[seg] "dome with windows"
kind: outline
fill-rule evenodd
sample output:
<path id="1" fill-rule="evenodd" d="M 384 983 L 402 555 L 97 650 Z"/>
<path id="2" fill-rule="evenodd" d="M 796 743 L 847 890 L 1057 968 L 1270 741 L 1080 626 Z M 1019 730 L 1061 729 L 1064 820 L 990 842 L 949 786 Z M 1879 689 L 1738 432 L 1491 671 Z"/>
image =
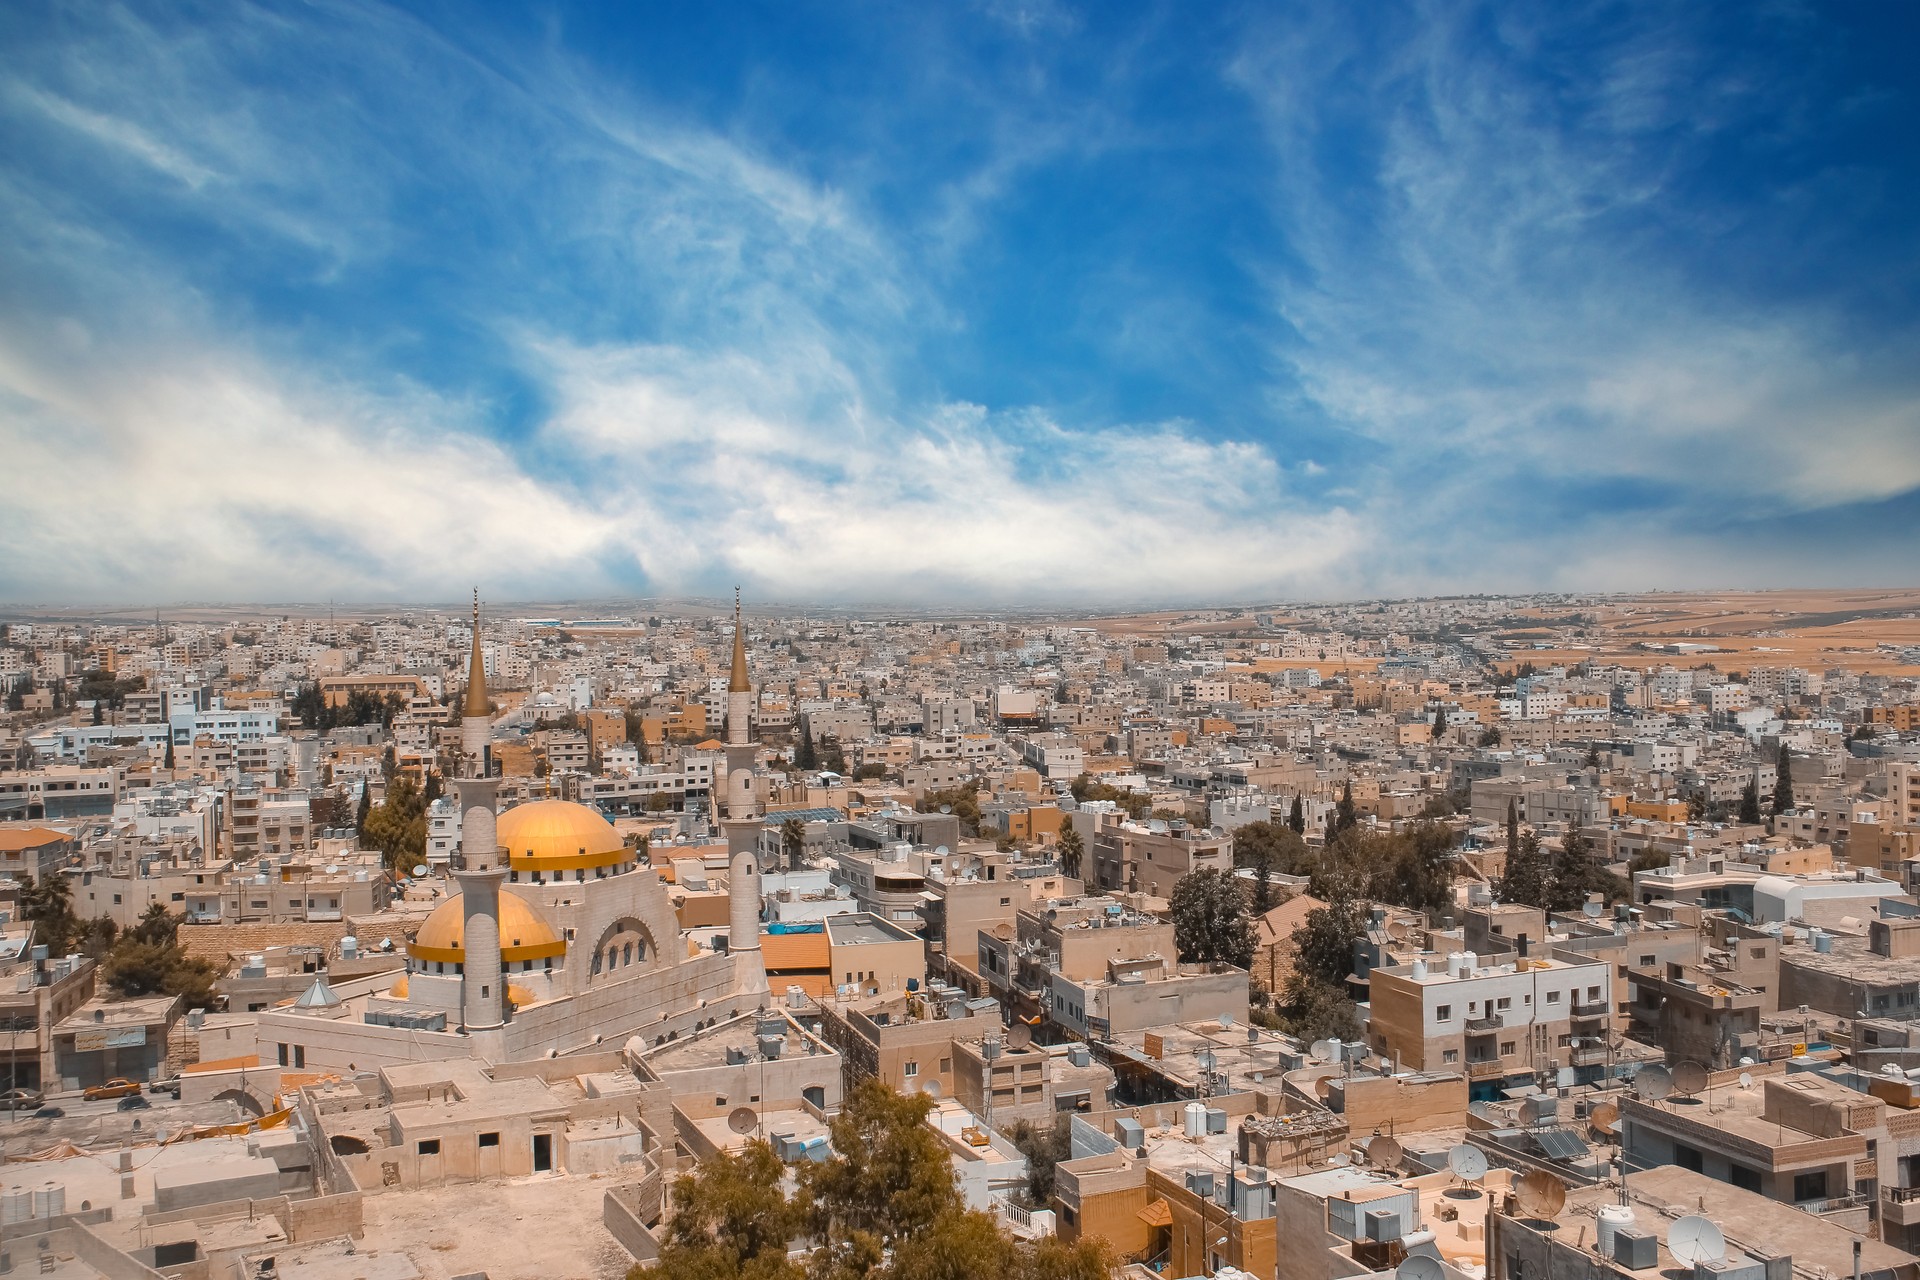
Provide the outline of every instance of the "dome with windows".
<path id="1" fill-rule="evenodd" d="M 497 840 L 507 853 L 507 866 L 516 882 L 529 877 L 584 878 L 587 871 L 605 875 L 607 870 L 635 860 L 634 851 L 626 847 L 621 836 L 605 818 L 588 806 L 563 800 L 541 800 L 518 805 L 502 812 L 497 819 Z"/>
<path id="2" fill-rule="evenodd" d="M 499 894 L 499 926 L 502 959 L 508 966 L 563 957 L 567 946 L 529 903 L 505 889 Z M 464 964 L 464 896 L 457 893 L 439 905 L 428 917 L 407 949 L 410 957 L 416 961 Z"/>

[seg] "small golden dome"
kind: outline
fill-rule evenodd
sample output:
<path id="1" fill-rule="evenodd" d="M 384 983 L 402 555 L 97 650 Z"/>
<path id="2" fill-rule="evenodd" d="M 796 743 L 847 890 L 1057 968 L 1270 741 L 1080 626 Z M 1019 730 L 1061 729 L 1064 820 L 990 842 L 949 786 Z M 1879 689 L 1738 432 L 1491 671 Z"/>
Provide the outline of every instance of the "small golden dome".
<path id="1" fill-rule="evenodd" d="M 565 944 L 529 903 L 509 891 L 502 890 L 499 902 L 499 924 L 502 960 L 511 963 L 565 956 Z M 422 925 L 414 941 L 408 947 L 409 955 L 416 960 L 464 963 L 464 895 L 455 894 L 436 908 Z"/>
<path id="2" fill-rule="evenodd" d="M 541 800 L 515 806 L 498 815 L 497 842 L 507 850 L 509 870 L 554 873 L 617 864 L 632 857 L 619 834 L 608 821 L 586 805 L 560 800 Z"/>
<path id="3" fill-rule="evenodd" d="M 533 991 L 523 985 L 511 982 L 508 986 L 508 1001 L 515 1009 L 537 1002 L 538 998 Z"/>
<path id="4" fill-rule="evenodd" d="M 388 993 L 389 997 L 395 999 L 407 999 L 410 987 L 409 977 L 403 974 L 393 984 Z"/>

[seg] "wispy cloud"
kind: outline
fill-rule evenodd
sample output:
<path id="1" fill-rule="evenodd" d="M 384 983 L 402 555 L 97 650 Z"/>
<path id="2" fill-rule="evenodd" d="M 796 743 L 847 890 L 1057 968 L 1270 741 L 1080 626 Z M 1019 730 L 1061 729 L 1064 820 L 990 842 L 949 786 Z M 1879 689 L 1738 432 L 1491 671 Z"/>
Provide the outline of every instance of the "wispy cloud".
<path id="1" fill-rule="evenodd" d="M 414 12 L 343 2 L 233 9 L 195 23 L 139 5 L 13 21 L 16 47 L 0 82 L 0 446 L 0 598 L 433 596 L 474 578 L 527 594 L 699 590 L 738 580 L 783 598 L 1165 600 L 1529 585 L 1633 585 L 1780 572 L 1780 552 L 1742 549 L 1752 522 L 1870 504 L 1920 490 L 1920 404 L 1912 311 L 1835 288 L 1766 289 L 1729 254 L 1838 253 L 1840 224 L 1894 198 L 1863 178 L 1805 164 L 1744 196 L 1706 187 L 1728 152 L 1812 150 L 1835 124 L 1810 76 L 1722 47 L 1685 12 L 1619 17 L 1434 8 L 1253 14 L 1224 33 L 1156 14 L 1125 22 L 1058 4 L 987 4 L 968 25 L 906 20 L 862 32 L 858 59 L 824 34 L 770 74 L 767 49 L 690 76 L 645 33 L 601 57 L 595 33 L 504 18 L 443 28 Z M 1900 99 L 1854 95 L 1850 118 L 1899 113 Z M 807 137 L 765 95 L 845 135 Z M 1883 546 L 1851 572 L 1896 562 Z"/>

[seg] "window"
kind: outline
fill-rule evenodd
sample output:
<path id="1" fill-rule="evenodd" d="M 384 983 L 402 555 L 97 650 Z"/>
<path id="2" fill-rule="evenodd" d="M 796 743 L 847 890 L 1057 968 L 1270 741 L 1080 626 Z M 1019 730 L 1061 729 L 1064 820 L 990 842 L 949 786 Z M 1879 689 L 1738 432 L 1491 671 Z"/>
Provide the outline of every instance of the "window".
<path id="1" fill-rule="evenodd" d="M 1452 1017 L 1452 1005 L 1438 1005 L 1435 1013 L 1436 1021 L 1443 1022 L 1451 1021 Z"/>
<path id="2" fill-rule="evenodd" d="M 478 1146 L 482 1148 L 496 1147 L 500 1146 L 500 1134 L 496 1132 L 478 1134 Z"/>
<path id="3" fill-rule="evenodd" d="M 952 1069 L 951 1058 L 941 1058 L 939 1061 L 939 1069 L 942 1074 L 950 1074 Z"/>
<path id="4" fill-rule="evenodd" d="M 1734 1186 L 1756 1193 L 1762 1192 L 1762 1176 L 1759 1172 L 1733 1162 L 1729 1167 L 1729 1180 Z"/>
<path id="5" fill-rule="evenodd" d="M 1796 1202 L 1823 1199 L 1827 1197 L 1827 1173 L 1824 1169 L 1796 1175 L 1794 1182 L 1794 1198 Z"/>
<path id="6" fill-rule="evenodd" d="M 277 1059 L 278 1065 L 283 1066 L 289 1065 L 289 1046 L 284 1043 L 277 1044 Z"/>
<path id="7" fill-rule="evenodd" d="M 417 1154 L 423 1156 L 440 1154 L 441 1145 L 438 1139 L 419 1141 L 417 1145 Z"/>
<path id="8" fill-rule="evenodd" d="M 304 1069 L 306 1063 L 304 1045 L 295 1045 L 293 1048 L 294 1060 L 293 1064 L 296 1069 Z"/>
<path id="9" fill-rule="evenodd" d="M 1674 1143 L 1674 1163 L 1680 1167 L 1695 1172 L 1703 1172 L 1703 1155 L 1698 1149 L 1679 1143 Z"/>
<path id="10" fill-rule="evenodd" d="M 1496 1008 L 1500 1011 L 1505 1011 L 1511 1008 L 1511 997 L 1499 997 Z"/>
<path id="11" fill-rule="evenodd" d="M 905 1063 L 903 1072 L 906 1077 L 910 1078 L 917 1077 L 919 1070 L 919 1065 L 917 1061 L 909 1061 Z"/>
<path id="12" fill-rule="evenodd" d="M 1650 954 L 1640 956 L 1639 961 L 1640 967 L 1649 968 L 1653 967 L 1657 964 L 1656 956 Z"/>
<path id="13" fill-rule="evenodd" d="M 1556 1005 L 1560 1002 L 1561 992 L 1557 991 L 1551 991 L 1547 993 L 1546 1002 L 1551 1005 Z"/>
<path id="14" fill-rule="evenodd" d="M 1509 1056 L 1515 1053 L 1516 1042 L 1509 1040 L 1501 1042 L 1499 1051 L 1502 1056 Z"/>
<path id="15" fill-rule="evenodd" d="M 1444 1051 L 1443 1056 L 1443 1062 L 1449 1064 L 1457 1063 L 1459 1059 L 1459 1050 L 1449 1049 Z"/>

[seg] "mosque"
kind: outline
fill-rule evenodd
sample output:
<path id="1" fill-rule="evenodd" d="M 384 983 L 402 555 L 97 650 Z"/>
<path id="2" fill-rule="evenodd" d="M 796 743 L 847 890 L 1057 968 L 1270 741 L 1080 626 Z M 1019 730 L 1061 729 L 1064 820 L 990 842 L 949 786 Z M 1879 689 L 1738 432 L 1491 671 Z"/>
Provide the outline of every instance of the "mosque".
<path id="1" fill-rule="evenodd" d="M 338 994 L 260 1013 L 257 1040 L 263 1063 L 273 1058 L 315 1070 L 367 1070 L 406 1061 L 474 1057 L 497 1063 L 553 1056 L 634 1037 L 654 1043 L 766 1005 L 770 997 L 760 949 L 761 882 L 757 844 L 763 820 L 754 786 L 755 749 L 748 730 L 753 699 L 738 600 L 725 726 L 726 783 L 717 788 L 730 865 L 730 917 L 726 951 L 689 954 L 661 880 L 599 813 L 581 804 L 548 798 L 497 812 L 494 781 L 486 777 L 489 721 L 476 596 L 474 636 L 461 728 L 462 846 L 451 875 L 457 890 L 433 911 L 407 946 L 407 970 L 383 990 Z"/>

